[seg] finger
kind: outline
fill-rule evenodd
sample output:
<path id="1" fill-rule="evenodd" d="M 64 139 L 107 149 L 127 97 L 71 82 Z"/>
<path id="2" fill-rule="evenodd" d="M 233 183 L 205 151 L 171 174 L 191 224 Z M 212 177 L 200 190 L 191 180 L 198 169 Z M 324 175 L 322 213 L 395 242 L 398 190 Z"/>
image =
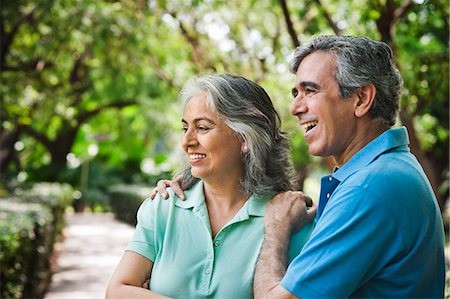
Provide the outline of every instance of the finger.
<path id="1" fill-rule="evenodd" d="M 317 204 L 313 204 L 311 207 L 307 208 L 307 211 L 306 211 L 308 222 L 315 218 L 318 208 Z"/>
<path id="2" fill-rule="evenodd" d="M 180 182 L 179 180 L 175 180 L 171 183 L 171 187 L 174 192 L 181 200 L 185 200 L 185 195 L 183 189 L 181 187 Z"/>
<path id="3" fill-rule="evenodd" d="M 183 179 L 183 175 L 180 175 L 178 176 L 172 181 L 176 182 L 181 183 L 182 179 Z"/>
<path id="4" fill-rule="evenodd" d="M 311 197 L 302 192 L 303 191 L 299 191 L 297 192 L 299 199 L 303 200 L 306 206 L 309 207 L 313 206 L 314 203 Z"/>
<path id="5" fill-rule="evenodd" d="M 311 197 L 307 196 L 308 195 L 303 194 L 304 196 L 304 200 L 307 207 L 312 207 L 314 203 Z"/>
<path id="6" fill-rule="evenodd" d="M 154 188 L 150 194 L 149 197 L 152 201 L 156 196 L 157 192 L 157 188 Z"/>
<path id="7" fill-rule="evenodd" d="M 149 279 L 147 280 L 146 280 L 142 286 L 143 288 L 148 289 L 149 287 L 149 281 L 150 283 Z"/>
<path id="8" fill-rule="evenodd" d="M 170 180 L 161 180 L 159 181 L 158 181 L 156 189 L 157 189 L 157 191 L 160 195 L 162 197 L 165 199 L 168 199 L 168 194 L 166 190 L 166 188 L 170 186 L 171 182 Z"/>

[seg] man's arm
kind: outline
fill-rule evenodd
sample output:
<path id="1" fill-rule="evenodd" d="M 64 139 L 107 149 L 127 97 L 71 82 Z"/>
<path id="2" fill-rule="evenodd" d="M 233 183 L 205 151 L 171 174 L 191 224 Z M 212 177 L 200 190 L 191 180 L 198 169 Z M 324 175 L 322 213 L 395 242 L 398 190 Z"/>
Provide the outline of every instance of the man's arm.
<path id="1" fill-rule="evenodd" d="M 317 208 L 315 205 L 308 209 L 306 207 L 312 205 L 312 200 L 301 192 L 295 192 L 289 191 L 276 195 L 269 203 L 265 215 L 265 238 L 260 253 L 256 267 L 254 281 L 254 296 L 256 299 L 275 298 L 287 299 L 292 298 L 298 298 L 290 293 L 281 286 L 280 282 L 285 274 L 288 262 L 288 253 L 291 234 L 300 229 L 308 223 L 314 218 Z"/>

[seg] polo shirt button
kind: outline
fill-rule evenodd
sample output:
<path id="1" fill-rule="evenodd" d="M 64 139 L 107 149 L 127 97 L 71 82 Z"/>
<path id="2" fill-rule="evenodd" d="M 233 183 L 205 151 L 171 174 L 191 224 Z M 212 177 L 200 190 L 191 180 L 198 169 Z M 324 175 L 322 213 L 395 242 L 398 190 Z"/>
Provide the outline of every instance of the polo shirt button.
<path id="1" fill-rule="evenodd" d="M 209 259 L 212 259 L 213 258 L 213 254 L 211 252 L 208 256 Z"/>
<path id="2" fill-rule="evenodd" d="M 220 241 L 215 241 L 214 244 L 215 248 L 216 247 L 220 246 Z"/>
<path id="3" fill-rule="evenodd" d="M 330 176 L 329 179 L 330 182 L 334 179 Z"/>
<path id="4" fill-rule="evenodd" d="M 210 274 L 211 272 L 210 268 L 209 270 L 208 268 L 205 272 L 206 274 Z"/>
<path id="5" fill-rule="evenodd" d="M 327 193 L 326 196 L 328 198 L 330 198 L 330 193 Z"/>

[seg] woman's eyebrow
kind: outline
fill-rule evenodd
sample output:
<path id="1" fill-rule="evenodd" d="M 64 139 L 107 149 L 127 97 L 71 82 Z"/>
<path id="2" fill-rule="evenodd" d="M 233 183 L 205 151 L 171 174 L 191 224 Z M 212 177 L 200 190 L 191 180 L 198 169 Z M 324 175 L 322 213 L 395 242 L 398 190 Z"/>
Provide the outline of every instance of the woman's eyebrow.
<path id="1" fill-rule="evenodd" d="M 197 117 L 199 118 L 195 118 L 194 117 L 193 122 L 196 123 L 200 121 L 206 121 L 212 124 L 215 124 L 215 122 L 211 119 L 207 117 Z M 187 125 L 187 121 L 186 120 L 182 118 L 181 121 L 182 123 L 186 123 Z"/>

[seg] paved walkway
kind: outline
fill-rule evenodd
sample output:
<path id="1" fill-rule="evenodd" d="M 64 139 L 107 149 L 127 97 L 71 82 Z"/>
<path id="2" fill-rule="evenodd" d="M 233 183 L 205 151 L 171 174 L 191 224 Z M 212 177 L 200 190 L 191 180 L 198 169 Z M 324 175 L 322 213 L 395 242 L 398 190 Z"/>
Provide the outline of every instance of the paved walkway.
<path id="1" fill-rule="evenodd" d="M 44 298 L 47 299 L 91 299 L 104 298 L 105 290 L 111 276 L 122 255 L 125 248 L 132 235 L 134 228 L 126 224 L 119 222 L 114 219 L 112 214 L 71 214 L 66 217 L 67 225 L 64 232 L 66 239 L 62 244 L 61 253 L 57 260 L 57 267 L 56 272 L 53 276 L 49 291 Z"/>

